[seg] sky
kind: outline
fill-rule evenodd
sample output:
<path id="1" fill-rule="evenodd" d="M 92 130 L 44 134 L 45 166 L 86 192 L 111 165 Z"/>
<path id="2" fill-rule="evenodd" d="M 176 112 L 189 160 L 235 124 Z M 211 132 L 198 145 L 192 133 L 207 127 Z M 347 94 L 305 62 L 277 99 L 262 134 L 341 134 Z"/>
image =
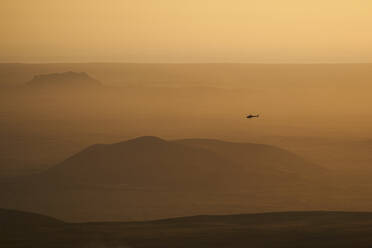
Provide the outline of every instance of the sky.
<path id="1" fill-rule="evenodd" d="M 209 0 L 62 0 L 0 0 L 0 62 L 126 62 L 165 63 L 202 62 L 273 63 L 336 63 L 372 62 L 372 1 L 367 0 Z"/>

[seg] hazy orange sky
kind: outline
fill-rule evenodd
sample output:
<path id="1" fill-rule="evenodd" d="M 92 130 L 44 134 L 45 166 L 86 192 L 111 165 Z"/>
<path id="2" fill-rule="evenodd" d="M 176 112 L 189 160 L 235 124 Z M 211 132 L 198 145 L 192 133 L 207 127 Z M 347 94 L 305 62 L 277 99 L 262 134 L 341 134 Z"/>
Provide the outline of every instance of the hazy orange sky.
<path id="1" fill-rule="evenodd" d="M 208 0 L 105 0 L 0 0 L 0 62 L 84 62 L 88 61 L 139 62 L 372 62 L 372 0 Z"/>

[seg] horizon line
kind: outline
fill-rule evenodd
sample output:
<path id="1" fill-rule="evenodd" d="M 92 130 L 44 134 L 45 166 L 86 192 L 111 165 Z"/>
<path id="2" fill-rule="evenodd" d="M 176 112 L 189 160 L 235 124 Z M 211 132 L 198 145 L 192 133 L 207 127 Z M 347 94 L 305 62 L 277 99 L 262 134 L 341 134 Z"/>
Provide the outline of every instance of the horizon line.
<path id="1" fill-rule="evenodd" d="M 336 65 L 334 64 L 341 65 L 363 65 L 372 64 L 372 61 L 368 62 L 140 62 L 110 61 L 70 61 L 72 62 L 64 61 L 45 61 L 47 62 L 39 61 L 28 61 L 12 62 L 0 61 L 0 64 L 25 64 L 29 65 L 36 64 L 140 64 L 157 65 L 155 64 L 164 65 L 182 65 L 205 64 L 213 64 L 217 65 L 222 64 L 238 64 L 245 65 L 243 64 L 252 65 Z"/>

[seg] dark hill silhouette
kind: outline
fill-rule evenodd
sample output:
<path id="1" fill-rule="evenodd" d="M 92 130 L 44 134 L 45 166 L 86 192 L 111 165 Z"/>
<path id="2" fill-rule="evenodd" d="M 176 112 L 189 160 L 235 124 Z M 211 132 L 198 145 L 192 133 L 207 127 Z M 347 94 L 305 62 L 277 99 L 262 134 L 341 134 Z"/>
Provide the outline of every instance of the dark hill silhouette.
<path id="1" fill-rule="evenodd" d="M 2 230 L 12 228 L 17 228 L 17 230 L 24 228 L 28 228 L 40 226 L 48 226 L 60 224 L 63 222 L 54 218 L 39 214 L 21 211 L 6 209 L 0 209 L 0 230 Z"/>
<path id="2" fill-rule="evenodd" d="M 26 84 L 29 86 L 35 88 L 69 88 L 90 87 L 95 87 L 100 85 L 101 83 L 97 80 L 91 77 L 85 72 L 74 72 L 70 71 L 68 72 L 59 73 L 45 74 L 35 75 L 33 79 Z"/>
<path id="3" fill-rule="evenodd" d="M 25 228 L 21 226 L 16 230 L 8 228 L 0 221 L 0 247 L 36 247 L 40 248 L 59 247 L 73 248 L 84 247 L 122 247 L 126 248 L 133 247 L 151 248 L 160 247 L 169 248 L 178 247 L 182 248 L 197 247 L 209 248 L 220 247 L 239 248 L 244 247 L 267 248 L 280 247 L 293 248 L 298 247 L 311 248 L 315 247 L 326 248 L 333 247 L 338 248 L 355 247 L 368 248 L 372 246 L 372 213 L 366 212 L 336 212 L 324 211 L 302 212 L 282 212 L 230 215 L 206 215 L 185 217 L 142 222 L 107 222 L 85 223 L 66 223 L 55 221 L 51 218 L 43 217 L 52 220 L 52 225 L 39 220 L 40 216 L 35 214 L 0 210 L 0 220 L 5 219 L 20 223 L 29 223 L 30 216 L 34 223 L 40 223 L 32 228 Z"/>
<path id="4" fill-rule="evenodd" d="M 5 209 L 0 209 L 0 247 L 47 247 L 47 245 L 44 246 L 39 243 L 43 240 L 48 240 L 48 246 L 53 247 L 52 239 L 56 239 L 56 236 L 52 237 L 46 237 L 52 235 L 53 231 L 58 228 L 62 228 L 66 225 L 63 222 L 51 217 L 34 213 L 15 210 Z"/>

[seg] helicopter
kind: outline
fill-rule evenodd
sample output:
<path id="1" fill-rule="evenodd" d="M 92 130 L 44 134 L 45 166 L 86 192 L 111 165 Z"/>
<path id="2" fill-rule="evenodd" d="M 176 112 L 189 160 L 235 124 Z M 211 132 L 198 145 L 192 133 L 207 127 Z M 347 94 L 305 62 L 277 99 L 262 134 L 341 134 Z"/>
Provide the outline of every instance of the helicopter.
<path id="1" fill-rule="evenodd" d="M 250 114 L 245 117 L 249 119 L 254 118 L 259 118 L 259 114 L 255 115 Z"/>

